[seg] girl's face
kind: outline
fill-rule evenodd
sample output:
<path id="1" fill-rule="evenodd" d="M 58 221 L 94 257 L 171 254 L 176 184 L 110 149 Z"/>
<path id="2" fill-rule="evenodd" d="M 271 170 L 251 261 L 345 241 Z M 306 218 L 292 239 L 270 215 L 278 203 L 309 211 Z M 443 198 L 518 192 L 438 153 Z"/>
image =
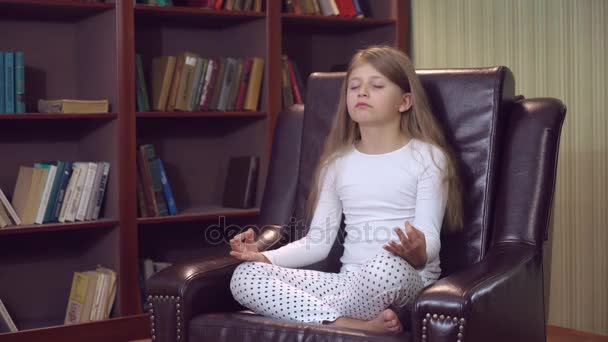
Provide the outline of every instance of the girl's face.
<path id="1" fill-rule="evenodd" d="M 405 112 L 411 107 L 411 95 L 402 91 L 399 87 L 379 72 L 370 63 L 364 63 L 355 67 L 352 71 L 347 82 L 347 107 L 350 117 L 361 126 L 373 126 L 384 125 L 400 121 L 400 112 Z"/>

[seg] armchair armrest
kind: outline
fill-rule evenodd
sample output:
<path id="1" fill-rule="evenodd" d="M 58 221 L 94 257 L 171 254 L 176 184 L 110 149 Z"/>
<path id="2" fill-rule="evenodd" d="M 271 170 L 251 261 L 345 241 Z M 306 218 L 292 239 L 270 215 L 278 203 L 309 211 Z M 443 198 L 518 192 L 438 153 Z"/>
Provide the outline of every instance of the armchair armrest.
<path id="1" fill-rule="evenodd" d="M 523 243 L 505 243 L 501 245 L 495 245 L 482 261 L 461 272 L 445 277 L 422 291 L 415 301 L 412 316 L 412 332 L 414 341 L 467 341 L 545 341 L 545 326 L 543 309 L 543 291 L 542 254 L 536 246 Z"/>
<path id="2" fill-rule="evenodd" d="M 230 292 L 229 285 L 232 274 L 241 261 L 228 255 L 223 257 L 195 259 L 186 264 L 177 264 L 169 267 L 152 276 L 147 282 L 147 302 L 148 310 L 151 314 L 151 333 L 154 341 L 187 341 L 187 323 L 192 317 L 202 313 L 210 312 L 233 311 L 242 308 L 233 298 Z M 261 251 L 273 248 L 280 239 L 282 227 L 274 225 L 269 225 L 262 227 L 257 235 L 256 242 Z"/>

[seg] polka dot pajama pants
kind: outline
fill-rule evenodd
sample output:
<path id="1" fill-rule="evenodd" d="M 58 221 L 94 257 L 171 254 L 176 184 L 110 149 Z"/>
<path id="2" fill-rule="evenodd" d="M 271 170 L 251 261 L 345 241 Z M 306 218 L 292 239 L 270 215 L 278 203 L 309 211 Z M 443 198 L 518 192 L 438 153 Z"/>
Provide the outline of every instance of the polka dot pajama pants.
<path id="1" fill-rule="evenodd" d="M 257 262 L 245 262 L 237 267 L 232 277 L 230 288 L 235 299 L 241 304 L 258 314 L 271 317 L 304 322 L 321 324 L 326 321 L 333 321 L 342 316 L 346 316 L 363 320 L 370 320 L 375 318 L 389 306 L 396 308 L 402 307 L 409 301 L 428 283 L 427 279 L 423 280 L 416 270 L 403 259 L 384 250 L 356 271 L 341 273 L 329 273 L 311 270 L 293 269 Z"/>

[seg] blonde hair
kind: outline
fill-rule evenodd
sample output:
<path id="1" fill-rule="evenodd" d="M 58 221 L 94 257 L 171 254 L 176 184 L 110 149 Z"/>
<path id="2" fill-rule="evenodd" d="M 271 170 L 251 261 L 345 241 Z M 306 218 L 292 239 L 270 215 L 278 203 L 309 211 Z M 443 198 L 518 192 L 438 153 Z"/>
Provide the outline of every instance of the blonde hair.
<path id="1" fill-rule="evenodd" d="M 318 200 L 321 175 L 328 165 L 347 152 L 361 138 L 358 124 L 350 118 L 347 110 L 346 101 L 347 82 L 353 69 L 363 64 L 369 64 L 396 85 L 405 93 L 412 93 L 412 105 L 408 111 L 401 113 L 401 130 L 409 139 L 417 139 L 435 146 L 443 153 L 446 159 L 446 164 L 443 181 L 447 182 L 449 187 L 447 205 L 444 221 L 448 229 L 456 229 L 462 227 L 462 207 L 460 181 L 456 171 L 456 164 L 450 149 L 438 123 L 430 108 L 425 92 L 416 73 L 412 63 L 406 54 L 395 48 L 388 46 L 372 46 L 357 52 L 350 61 L 341 90 L 337 111 L 314 174 L 311 190 L 307 203 L 307 219 L 311 219 Z"/>

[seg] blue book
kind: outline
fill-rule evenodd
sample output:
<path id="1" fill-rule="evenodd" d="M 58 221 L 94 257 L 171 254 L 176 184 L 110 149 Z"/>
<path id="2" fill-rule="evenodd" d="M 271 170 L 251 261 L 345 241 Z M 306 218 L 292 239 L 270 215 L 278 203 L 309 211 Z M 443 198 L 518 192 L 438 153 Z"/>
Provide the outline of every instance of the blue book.
<path id="1" fill-rule="evenodd" d="M 15 113 L 25 113 L 25 75 L 24 56 L 24 52 L 19 51 L 14 53 L 14 60 L 15 90 Z"/>
<path id="2" fill-rule="evenodd" d="M 164 166 L 161 159 L 156 159 L 161 176 L 161 181 L 169 212 L 170 215 L 176 215 L 178 212 L 173 194 L 169 183 L 166 174 Z"/>
<path id="3" fill-rule="evenodd" d="M 65 161 L 64 164 L 63 171 L 60 176 L 61 178 L 57 192 L 57 193 L 54 199 L 53 210 L 52 214 L 49 219 L 49 222 L 58 222 L 61 210 L 64 200 L 66 190 L 69 183 L 70 178 L 72 174 L 72 169 L 73 163 L 69 161 Z"/>
<path id="4" fill-rule="evenodd" d="M 6 112 L 5 103 L 4 96 L 5 98 L 5 84 L 4 80 L 5 60 L 5 53 L 1 51 L 0 52 L 0 114 L 4 113 Z"/>
<path id="5" fill-rule="evenodd" d="M 14 52 L 4 52 L 5 59 L 4 76 L 4 82 L 5 90 L 4 94 L 5 98 L 5 113 L 11 114 L 15 113 L 15 88 L 14 65 Z"/>

